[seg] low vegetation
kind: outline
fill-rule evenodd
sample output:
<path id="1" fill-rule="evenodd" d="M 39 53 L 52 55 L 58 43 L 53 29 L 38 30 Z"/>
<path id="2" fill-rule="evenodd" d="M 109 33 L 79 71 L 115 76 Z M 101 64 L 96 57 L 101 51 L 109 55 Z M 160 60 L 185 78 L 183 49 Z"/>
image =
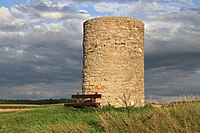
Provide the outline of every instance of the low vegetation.
<path id="1" fill-rule="evenodd" d="M 12 132 L 16 133 L 21 132 L 42 132 L 46 133 L 61 132 L 68 132 L 99 133 L 103 132 L 108 133 L 144 133 L 165 133 L 172 132 L 177 133 L 181 132 L 186 133 L 195 133 L 200 132 L 200 102 L 195 102 L 184 102 L 169 104 L 165 104 L 160 107 L 155 107 L 150 104 L 140 108 L 129 107 L 125 108 L 116 108 L 109 106 L 104 107 L 99 109 L 92 109 L 88 108 L 76 109 L 67 108 L 62 105 L 49 105 L 43 106 L 26 111 L 7 113 L 0 113 L 0 132 L 4 133 L 8 133 Z"/>

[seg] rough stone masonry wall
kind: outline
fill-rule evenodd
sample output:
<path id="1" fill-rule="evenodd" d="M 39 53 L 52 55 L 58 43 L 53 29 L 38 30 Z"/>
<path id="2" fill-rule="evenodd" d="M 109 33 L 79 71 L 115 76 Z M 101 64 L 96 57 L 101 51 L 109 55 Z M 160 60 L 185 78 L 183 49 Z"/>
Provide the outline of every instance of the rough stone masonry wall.
<path id="1" fill-rule="evenodd" d="M 83 51 L 83 94 L 93 94 L 97 92 L 102 94 L 102 98 L 98 100 L 103 106 L 108 104 L 113 105 L 117 107 L 126 106 L 144 106 L 144 23 L 140 21 L 131 18 L 119 17 L 99 17 L 101 18 L 90 19 L 84 23 Z"/>

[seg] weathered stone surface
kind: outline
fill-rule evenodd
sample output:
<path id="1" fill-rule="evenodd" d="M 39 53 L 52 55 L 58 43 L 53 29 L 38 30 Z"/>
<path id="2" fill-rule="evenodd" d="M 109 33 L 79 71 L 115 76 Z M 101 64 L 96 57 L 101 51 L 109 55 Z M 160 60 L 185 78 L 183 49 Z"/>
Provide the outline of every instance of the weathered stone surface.
<path id="1" fill-rule="evenodd" d="M 138 20 L 130 18 L 120 17 L 99 17 L 101 18 L 90 19 L 84 23 L 83 51 L 83 93 L 88 94 L 93 94 L 97 92 L 102 94 L 102 98 L 97 101 L 104 105 L 110 104 L 117 107 L 126 106 L 125 104 L 129 105 L 140 106 L 144 106 L 144 23 Z"/>

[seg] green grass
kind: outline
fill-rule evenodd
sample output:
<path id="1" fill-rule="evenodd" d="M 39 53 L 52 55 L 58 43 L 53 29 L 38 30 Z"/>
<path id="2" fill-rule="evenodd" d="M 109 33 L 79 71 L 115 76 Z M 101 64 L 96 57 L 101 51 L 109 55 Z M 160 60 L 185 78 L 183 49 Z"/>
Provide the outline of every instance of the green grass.
<path id="1" fill-rule="evenodd" d="M 24 132 L 43 132 L 43 131 L 47 132 L 55 130 L 60 130 L 56 132 L 59 132 L 63 130 L 67 130 L 69 131 L 78 130 L 79 127 L 81 129 L 79 130 L 84 130 L 88 129 L 89 125 L 87 125 L 88 123 L 92 124 L 95 119 L 96 114 L 94 110 L 92 110 L 86 111 L 89 109 L 70 109 L 66 108 L 63 106 L 48 106 L 44 108 L 39 108 L 27 111 L 12 113 L 5 113 L 1 115 L 0 116 L 0 132 L 17 132 L 15 133 Z M 93 131 L 92 127 L 89 131 Z M 75 129 L 73 128 L 77 126 L 77 128 Z"/>
<path id="2" fill-rule="evenodd" d="M 187 103 L 181 103 L 170 105 L 165 105 L 161 108 L 156 108 L 150 105 L 140 108 L 114 108 L 109 106 L 99 109 L 89 109 L 85 108 L 81 109 L 74 109 L 66 108 L 61 105 L 53 106 L 53 105 L 40 108 L 35 108 L 31 110 L 27 111 L 11 113 L 0 113 L 0 133 L 11 133 L 9 132 L 17 133 L 21 132 L 42 133 L 67 132 L 78 133 L 76 132 L 91 133 L 97 133 L 101 132 L 112 133 L 137 133 L 141 132 L 150 133 L 170 133 L 196 133 L 200 132 L 200 102 L 189 102 Z"/>

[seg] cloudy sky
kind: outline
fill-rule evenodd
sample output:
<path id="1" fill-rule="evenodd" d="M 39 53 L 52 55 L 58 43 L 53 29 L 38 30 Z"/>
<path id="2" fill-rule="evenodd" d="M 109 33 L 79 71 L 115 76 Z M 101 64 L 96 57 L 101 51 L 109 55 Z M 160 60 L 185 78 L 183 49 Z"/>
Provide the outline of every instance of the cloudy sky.
<path id="1" fill-rule="evenodd" d="M 89 19 L 102 16 L 124 16 L 139 19 L 145 23 L 145 92 L 147 98 L 155 98 L 186 95 L 200 95 L 200 0 L 0 0 L 0 99 L 4 98 L 9 99 L 35 99 L 54 98 L 69 97 L 72 93 L 81 92 L 82 74 L 82 26 L 83 22 Z"/>

